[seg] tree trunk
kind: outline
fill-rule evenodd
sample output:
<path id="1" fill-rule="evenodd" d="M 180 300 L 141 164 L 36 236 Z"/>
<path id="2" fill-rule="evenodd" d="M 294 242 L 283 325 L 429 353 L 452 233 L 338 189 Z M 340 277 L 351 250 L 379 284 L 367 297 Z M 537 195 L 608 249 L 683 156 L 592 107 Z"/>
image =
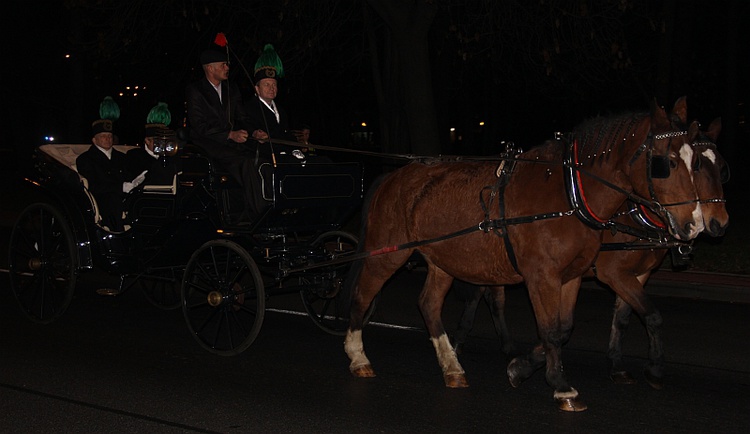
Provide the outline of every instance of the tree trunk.
<path id="1" fill-rule="evenodd" d="M 424 0 L 405 1 L 401 0 L 368 0 L 368 2 L 388 26 L 390 41 L 384 48 L 387 53 L 391 47 L 396 60 L 392 63 L 393 70 L 384 72 L 383 78 L 393 71 L 393 81 L 383 83 L 383 95 L 381 113 L 388 113 L 387 118 L 380 121 L 391 124 L 380 128 L 392 132 L 401 130 L 394 123 L 405 123 L 408 133 L 408 143 L 389 143 L 386 148 L 393 149 L 407 150 L 420 155 L 435 155 L 441 152 L 430 69 L 428 34 L 436 11 L 436 5 Z"/>

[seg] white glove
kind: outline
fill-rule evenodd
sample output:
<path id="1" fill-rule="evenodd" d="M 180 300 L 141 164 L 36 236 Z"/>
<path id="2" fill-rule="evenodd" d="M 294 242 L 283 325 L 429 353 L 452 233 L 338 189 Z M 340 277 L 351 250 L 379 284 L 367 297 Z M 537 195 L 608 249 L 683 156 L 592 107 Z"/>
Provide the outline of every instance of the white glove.
<path id="1" fill-rule="evenodd" d="M 137 187 L 144 182 L 146 173 L 149 171 L 147 170 L 146 170 L 132 180 L 132 182 L 123 182 L 123 193 L 128 193 L 133 189 Z"/>

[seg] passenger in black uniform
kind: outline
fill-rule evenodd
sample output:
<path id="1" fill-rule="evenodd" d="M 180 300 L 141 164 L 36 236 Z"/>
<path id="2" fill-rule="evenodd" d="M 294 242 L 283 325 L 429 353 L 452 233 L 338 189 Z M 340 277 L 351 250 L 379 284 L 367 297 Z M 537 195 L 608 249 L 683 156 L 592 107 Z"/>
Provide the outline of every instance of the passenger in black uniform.
<path id="1" fill-rule="evenodd" d="M 128 181 L 125 172 L 125 154 L 114 148 L 113 122 L 119 118 L 120 112 L 119 107 L 111 97 L 106 97 L 100 106 L 100 119 L 92 123 L 92 146 L 76 158 L 77 172 L 87 180 L 89 190 L 96 201 L 101 218 L 100 225 L 111 231 L 120 232 L 124 230 L 123 217 L 124 208 L 123 203 L 124 194 L 144 181 L 142 177 Z"/>
<path id="2" fill-rule="evenodd" d="M 176 144 L 175 132 L 168 128 L 171 121 L 171 114 L 166 103 L 160 102 L 150 110 L 146 120 L 143 147 L 131 150 L 126 155 L 126 172 L 128 177 L 133 177 L 141 175 L 145 175 L 144 185 L 171 185 L 177 171 L 175 159 L 169 155 L 166 148 L 169 143 Z"/>

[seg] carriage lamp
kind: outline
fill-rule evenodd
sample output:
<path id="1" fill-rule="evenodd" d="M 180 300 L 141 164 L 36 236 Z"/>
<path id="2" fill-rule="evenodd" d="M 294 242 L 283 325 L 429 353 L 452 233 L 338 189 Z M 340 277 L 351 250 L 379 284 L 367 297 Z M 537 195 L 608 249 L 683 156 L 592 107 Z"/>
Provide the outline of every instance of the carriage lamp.
<path id="1" fill-rule="evenodd" d="M 154 137 L 154 153 L 158 155 L 172 156 L 176 155 L 179 147 L 175 137 L 174 133 L 169 130 L 166 130 L 161 134 Z"/>
<path id="2" fill-rule="evenodd" d="M 158 155 L 174 156 L 177 152 L 179 147 L 177 143 L 171 140 L 156 138 L 154 142 L 154 153 Z"/>

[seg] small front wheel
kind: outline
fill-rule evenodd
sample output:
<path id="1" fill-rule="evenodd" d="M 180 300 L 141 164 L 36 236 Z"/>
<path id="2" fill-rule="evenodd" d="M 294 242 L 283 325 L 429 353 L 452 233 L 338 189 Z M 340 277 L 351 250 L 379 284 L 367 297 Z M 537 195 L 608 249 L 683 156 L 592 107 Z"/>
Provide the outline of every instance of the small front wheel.
<path id="1" fill-rule="evenodd" d="M 258 335 L 263 321 L 265 310 L 265 291 L 260 273 L 256 264 L 245 249 L 236 243 L 228 240 L 212 240 L 200 247 L 191 257 L 185 270 L 182 285 L 181 297 L 183 313 L 190 333 L 204 349 L 216 354 L 226 356 L 239 354 L 249 347 Z"/>
<path id="2" fill-rule="evenodd" d="M 305 286 L 301 291 L 302 302 L 309 316 L 318 327 L 330 334 L 344 336 L 349 326 L 349 299 L 344 283 L 352 266 L 352 261 L 321 267 L 310 273 Z M 356 252 L 358 241 L 355 236 L 343 231 L 332 231 L 321 234 L 310 246 L 318 259 L 324 262 L 336 260 Z M 367 323 L 376 305 L 377 297 L 373 301 L 365 316 L 365 324 Z"/>

